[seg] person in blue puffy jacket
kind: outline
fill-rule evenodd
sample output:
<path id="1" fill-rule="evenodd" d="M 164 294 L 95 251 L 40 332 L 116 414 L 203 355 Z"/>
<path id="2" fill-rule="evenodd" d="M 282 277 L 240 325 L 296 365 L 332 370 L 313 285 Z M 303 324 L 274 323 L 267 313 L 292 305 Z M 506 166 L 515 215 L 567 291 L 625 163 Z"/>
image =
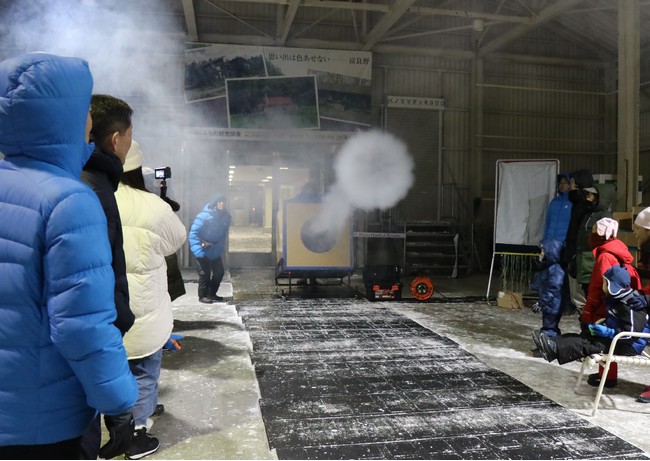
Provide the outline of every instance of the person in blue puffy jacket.
<path id="1" fill-rule="evenodd" d="M 545 220 L 545 225 L 542 240 L 556 239 L 565 242 L 571 217 L 572 203 L 569 199 L 569 191 L 571 187 L 569 174 L 565 173 L 559 173 L 557 179 L 557 194 L 549 203 Z"/>
<path id="2" fill-rule="evenodd" d="M 138 395 L 137 384 L 129 368 L 120 332 L 115 326 L 114 281 L 105 215 L 96 194 L 79 180 L 80 174 L 93 149 L 88 139 L 92 123 L 89 110 L 93 81 L 87 62 L 81 59 L 41 53 L 27 53 L 0 62 L 0 151 L 5 156 L 0 165 L 0 318 L 0 459 L 79 459 L 80 436 L 98 412 L 104 413 L 110 439 L 99 452 L 102 458 L 116 457 L 127 449 L 133 436 L 133 418 L 131 412 Z"/>
<path id="3" fill-rule="evenodd" d="M 224 300 L 217 293 L 225 272 L 222 258 L 231 221 L 231 217 L 225 206 L 225 197 L 219 195 L 216 199 L 205 205 L 203 209 L 196 217 L 191 227 L 189 234 L 190 249 L 196 258 L 199 265 L 198 272 L 199 276 L 198 291 L 199 301 L 203 303 L 210 303 Z"/>

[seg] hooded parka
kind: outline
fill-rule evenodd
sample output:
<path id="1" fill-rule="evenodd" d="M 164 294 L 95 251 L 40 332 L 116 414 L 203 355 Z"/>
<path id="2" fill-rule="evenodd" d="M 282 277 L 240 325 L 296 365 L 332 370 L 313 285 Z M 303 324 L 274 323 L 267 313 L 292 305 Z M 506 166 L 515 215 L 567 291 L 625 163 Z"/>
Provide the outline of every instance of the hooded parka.
<path id="1" fill-rule="evenodd" d="M 31 52 L 0 63 L 0 151 L 6 156 L 0 163 L 0 350 L 0 446 L 46 444 L 79 437 L 98 411 L 111 415 L 125 413 L 135 404 L 138 388 L 128 366 L 120 332 L 114 325 L 116 314 L 113 298 L 114 282 L 106 220 L 96 194 L 78 179 L 92 149 L 85 141 L 85 128 L 92 88 L 92 78 L 85 60 Z"/>
<path id="2" fill-rule="evenodd" d="M 219 210 L 216 206 L 216 202 L 225 200 L 223 196 L 220 196 L 216 199 L 206 204 L 201 212 L 196 216 L 190 229 L 189 238 L 190 249 L 196 258 L 202 258 L 215 259 L 223 254 L 225 249 L 225 245 L 231 221 L 231 215 L 225 210 Z M 201 245 L 205 242 L 211 245 Z"/>

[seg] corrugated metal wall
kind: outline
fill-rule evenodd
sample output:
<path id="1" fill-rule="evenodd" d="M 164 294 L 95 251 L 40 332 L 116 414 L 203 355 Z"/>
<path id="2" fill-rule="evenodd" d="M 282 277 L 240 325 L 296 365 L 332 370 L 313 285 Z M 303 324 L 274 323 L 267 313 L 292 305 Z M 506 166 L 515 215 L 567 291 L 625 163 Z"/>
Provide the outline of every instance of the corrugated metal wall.
<path id="1" fill-rule="evenodd" d="M 477 82 L 483 93 L 483 132 L 478 134 L 477 143 L 482 146 L 483 159 L 480 179 L 472 167 L 476 161 L 476 152 L 471 152 L 473 131 L 471 115 L 472 105 L 472 61 L 459 59 L 430 58 L 375 54 L 373 64 L 373 101 L 379 113 L 387 95 L 445 98 L 446 106 L 443 117 L 442 159 L 442 183 L 453 183 L 461 198 L 458 206 L 471 207 L 471 188 L 475 182 L 482 182 L 482 198 L 491 198 L 494 194 L 494 166 L 497 159 L 558 158 L 562 170 L 571 171 L 582 168 L 589 168 L 595 173 L 616 173 L 616 153 L 608 150 L 606 141 L 612 136 L 605 133 L 606 125 L 604 73 L 602 68 L 516 63 L 499 60 L 485 60 L 483 82 Z"/>

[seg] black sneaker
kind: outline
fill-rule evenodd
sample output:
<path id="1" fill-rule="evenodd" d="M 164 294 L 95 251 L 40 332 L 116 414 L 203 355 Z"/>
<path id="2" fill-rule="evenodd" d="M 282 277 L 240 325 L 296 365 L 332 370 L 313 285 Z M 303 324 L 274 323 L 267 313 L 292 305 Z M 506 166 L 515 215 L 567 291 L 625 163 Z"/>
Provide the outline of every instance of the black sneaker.
<path id="1" fill-rule="evenodd" d="M 160 445 L 159 441 L 157 438 L 149 436 L 145 427 L 135 430 L 133 439 L 129 448 L 125 454 L 125 459 L 140 459 L 157 451 Z"/>
<path id="2" fill-rule="evenodd" d="M 209 298 L 213 301 L 218 302 L 220 302 L 224 301 L 224 298 L 220 296 L 216 295 L 210 295 Z"/>
<path id="3" fill-rule="evenodd" d="M 209 304 L 213 303 L 213 300 L 209 297 L 201 297 L 203 298 L 199 298 L 199 302 Z"/>
<path id="4" fill-rule="evenodd" d="M 551 362 L 557 358 L 557 346 L 555 342 L 551 339 L 543 332 L 536 331 L 532 333 L 532 338 L 541 355 L 546 361 Z"/>
<path id="5" fill-rule="evenodd" d="M 152 417 L 156 417 L 161 415 L 165 412 L 165 408 L 163 404 L 157 404 L 153 412 L 150 416 Z"/>
<path id="6" fill-rule="evenodd" d="M 597 373 L 593 373 L 588 376 L 587 383 L 591 386 L 595 387 L 599 387 L 602 377 Z M 607 388 L 612 388 L 617 386 L 617 379 L 606 379 L 604 387 Z"/>

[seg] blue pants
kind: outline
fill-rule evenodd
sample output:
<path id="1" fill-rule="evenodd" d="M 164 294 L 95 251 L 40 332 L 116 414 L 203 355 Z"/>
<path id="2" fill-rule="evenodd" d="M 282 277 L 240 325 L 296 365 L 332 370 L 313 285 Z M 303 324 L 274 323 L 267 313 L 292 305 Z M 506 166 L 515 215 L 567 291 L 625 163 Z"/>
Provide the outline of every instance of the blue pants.
<path id="1" fill-rule="evenodd" d="M 133 411 L 135 426 L 145 426 L 147 418 L 153 413 L 158 401 L 158 382 L 160 374 L 162 357 L 162 348 L 150 356 L 139 359 L 129 360 L 129 366 L 131 371 L 135 377 L 138 384 L 138 398 Z"/>
<path id="2" fill-rule="evenodd" d="M 543 311 L 542 314 L 542 327 L 540 331 L 551 337 L 562 334 L 559 325 L 560 320 L 564 311 L 569 309 L 571 301 L 570 290 L 569 286 L 568 275 L 565 274 L 564 280 L 562 285 L 561 294 L 561 301 L 558 307 L 552 311 L 547 312 Z"/>

